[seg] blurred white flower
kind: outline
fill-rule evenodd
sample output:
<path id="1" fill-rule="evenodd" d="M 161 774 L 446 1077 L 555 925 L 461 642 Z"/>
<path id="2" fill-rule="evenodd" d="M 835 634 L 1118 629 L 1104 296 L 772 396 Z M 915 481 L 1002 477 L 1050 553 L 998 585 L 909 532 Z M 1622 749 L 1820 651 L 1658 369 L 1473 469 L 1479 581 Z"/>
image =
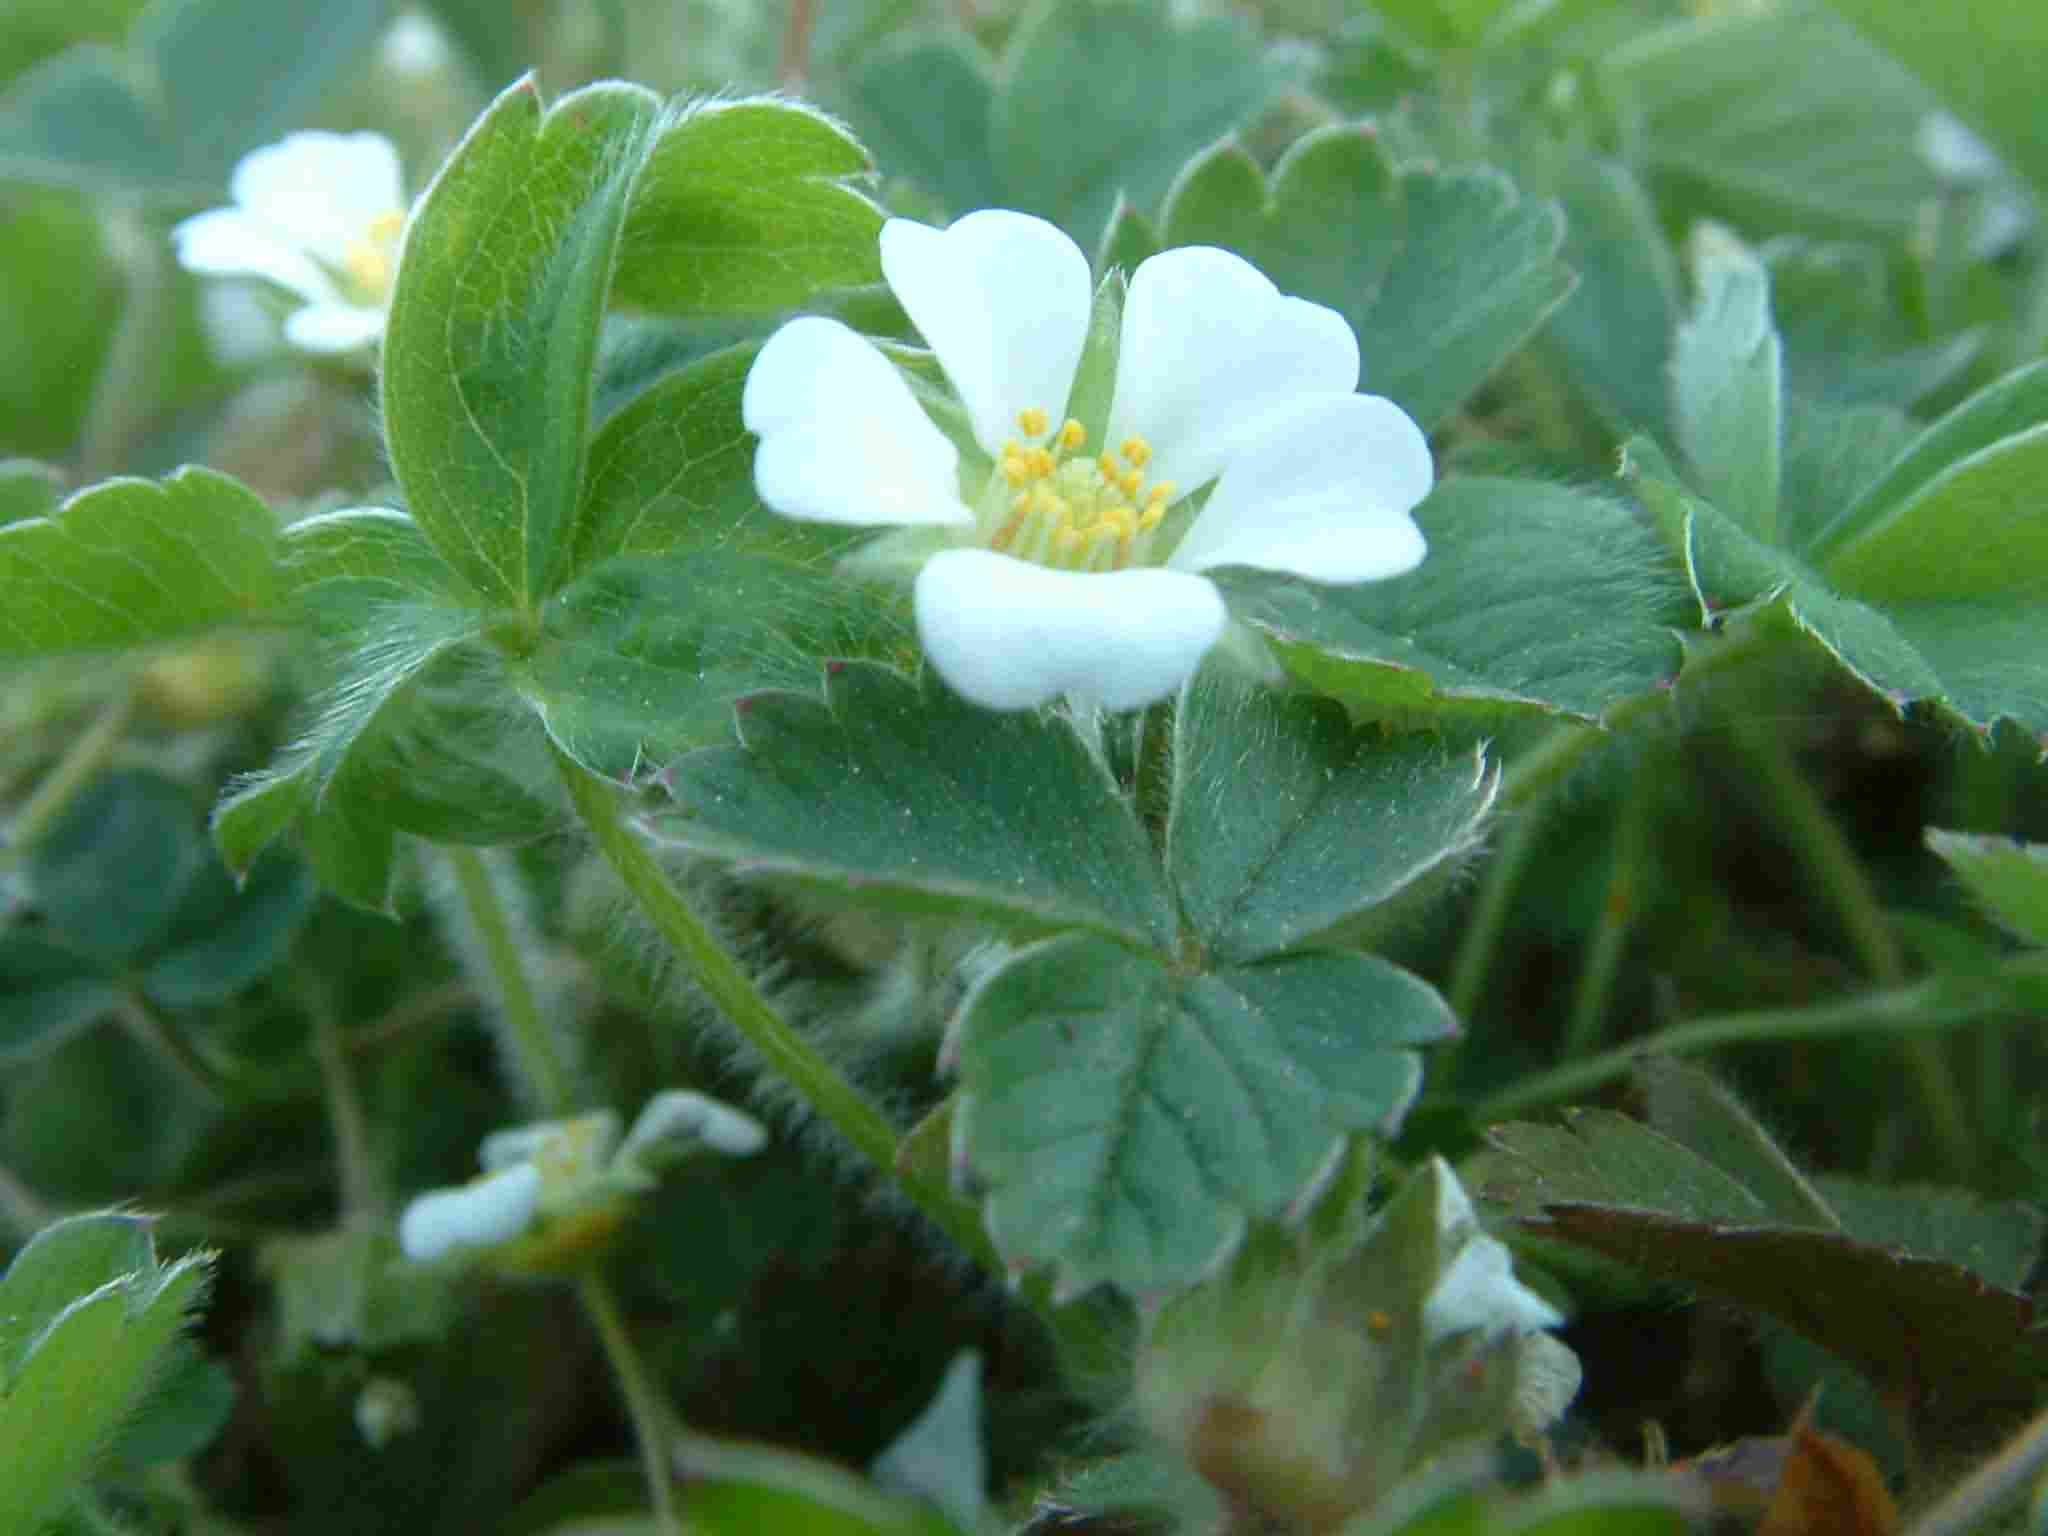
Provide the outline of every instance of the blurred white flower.
<path id="1" fill-rule="evenodd" d="M 1439 1185 L 1436 1224 L 1442 1244 L 1460 1246 L 1425 1299 L 1423 1309 L 1423 1329 L 1426 1346 L 1461 1333 L 1476 1332 L 1488 1338 L 1504 1334 L 1523 1334 L 1561 1326 L 1563 1317 L 1541 1297 L 1514 1278 L 1511 1251 L 1499 1241 L 1483 1234 L 1466 1192 L 1446 1166 Z"/>
<path id="2" fill-rule="evenodd" d="M 467 1185 L 431 1191 L 410 1201 L 399 1221 L 399 1244 L 407 1258 L 428 1263 L 463 1249 L 496 1249 L 541 1230 L 568 1229 L 567 1249 L 574 1252 L 585 1238 L 600 1239 L 623 1214 L 631 1197 L 656 1187 L 660 1172 L 699 1149 L 731 1157 L 750 1156 L 766 1144 L 766 1130 L 748 1114 L 691 1091 L 674 1090 L 654 1095 L 621 1140 L 619 1116 L 609 1110 L 508 1128 L 488 1134 L 478 1149 L 483 1176 Z"/>
<path id="3" fill-rule="evenodd" d="M 1915 143 L 1924 162 L 1955 192 L 1973 201 L 1968 209 L 1965 242 L 1969 255 L 1978 260 L 1991 260 L 2027 236 L 2035 220 L 2032 204 L 1993 150 L 1952 113 L 1934 110 L 1920 120 Z"/>
<path id="4" fill-rule="evenodd" d="M 374 343 L 382 333 L 407 209 L 397 151 L 387 139 L 370 131 L 347 134 L 308 131 L 249 153 L 236 167 L 230 185 L 233 206 L 210 210 L 182 221 L 172 232 L 179 262 L 191 271 L 211 275 L 257 277 L 279 284 L 304 301 L 285 321 L 286 339 L 305 352 L 344 353 Z"/>
<path id="5" fill-rule="evenodd" d="M 1093 308 L 1088 263 L 1075 243 L 1048 222 L 993 209 L 969 215 L 943 231 L 896 218 L 881 230 L 881 262 L 889 285 L 934 352 L 967 417 L 968 455 L 940 429 L 881 350 L 836 320 L 792 320 L 769 340 L 751 369 L 742 403 L 745 425 L 760 437 L 754 472 L 762 501 L 784 516 L 857 525 L 912 525 L 923 534 L 914 598 L 921 639 L 934 666 L 959 693 L 985 708 L 1025 708 L 1063 695 L 1116 710 L 1165 697 L 1191 673 L 1223 631 L 1228 613 L 1204 570 L 1244 564 L 1338 585 L 1385 578 L 1414 568 L 1426 550 L 1410 512 L 1432 486 L 1433 464 L 1421 429 L 1390 400 L 1358 394 L 1360 354 L 1349 325 L 1333 310 L 1283 293 L 1239 256 L 1205 246 L 1170 250 L 1140 264 L 1128 285 L 1107 420 L 1090 425 L 1067 416 Z"/>

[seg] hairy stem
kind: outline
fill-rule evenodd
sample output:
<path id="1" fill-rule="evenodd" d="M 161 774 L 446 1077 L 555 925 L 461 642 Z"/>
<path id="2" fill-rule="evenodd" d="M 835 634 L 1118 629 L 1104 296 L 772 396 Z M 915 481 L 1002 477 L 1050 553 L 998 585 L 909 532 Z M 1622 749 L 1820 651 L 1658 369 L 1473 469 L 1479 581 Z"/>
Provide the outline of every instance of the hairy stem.
<path id="1" fill-rule="evenodd" d="M 479 941 L 498 1004 L 513 1045 L 513 1057 L 525 1085 L 546 1118 L 559 1118 L 574 1109 L 574 1092 L 570 1076 L 539 1007 L 536 991 L 519 951 L 513 919 L 483 858 L 475 849 L 453 846 L 443 849 L 467 914 Z"/>
<path id="2" fill-rule="evenodd" d="M 595 1269 L 585 1272 L 577 1287 L 580 1303 L 598 1335 L 610 1368 L 619 1382 L 633 1427 L 651 1500 L 656 1530 L 666 1536 L 680 1531 L 675 1504 L 671 1452 L 678 1439 L 680 1424 L 652 1377 L 631 1336 L 611 1286 Z"/>
<path id="3" fill-rule="evenodd" d="M 805 1102 L 875 1166 L 894 1176 L 905 1193 L 938 1227 L 993 1273 L 1002 1274 L 1000 1262 L 974 1211 L 940 1181 L 899 1159 L 899 1137 L 887 1118 L 770 1007 L 742 969 L 704 925 L 637 834 L 620 815 L 617 790 L 556 749 L 556 760 L 576 809 L 605 858 L 645 916 L 708 997 Z"/>
<path id="4" fill-rule="evenodd" d="M 342 1031 L 325 999 L 316 999 L 312 1012 L 313 1041 L 339 1170 L 344 1225 L 381 1229 L 391 1221 L 390 1197 L 370 1149 L 368 1125 Z"/>

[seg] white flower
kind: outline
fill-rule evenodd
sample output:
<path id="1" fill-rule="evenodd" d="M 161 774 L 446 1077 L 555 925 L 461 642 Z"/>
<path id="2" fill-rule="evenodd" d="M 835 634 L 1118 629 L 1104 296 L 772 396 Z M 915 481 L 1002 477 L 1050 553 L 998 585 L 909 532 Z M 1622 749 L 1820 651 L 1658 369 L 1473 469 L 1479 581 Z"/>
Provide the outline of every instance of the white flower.
<path id="1" fill-rule="evenodd" d="M 942 231 L 898 218 L 881 231 L 882 270 L 964 406 L 971 444 L 957 444 L 926 414 L 903 377 L 876 347 L 840 323 L 810 316 L 784 325 L 756 358 L 743 395 L 743 421 L 758 437 L 756 487 L 767 506 L 790 517 L 859 525 L 921 525 L 935 550 L 917 573 L 913 603 L 927 656 L 956 691 L 986 708 L 1022 708 L 1065 695 L 1117 710 L 1165 697 L 1194 670 L 1228 621 L 1221 595 L 1201 571 L 1244 564 L 1338 585 L 1390 577 L 1415 567 L 1426 550 L 1410 512 L 1432 486 L 1433 467 L 1423 432 L 1390 400 L 1360 394 L 1357 340 L 1337 312 L 1283 293 L 1244 260 L 1216 248 L 1176 248 L 1141 263 L 1129 282 L 1107 420 L 1086 424 L 1067 415 L 1093 307 L 1088 262 L 1067 235 L 1035 217 L 994 209 L 969 215 Z"/>
<path id="2" fill-rule="evenodd" d="M 541 1171 L 532 1163 L 520 1163 L 463 1186 L 432 1191 L 409 1202 L 399 1222 L 399 1241 L 406 1258 L 429 1263 L 461 1248 L 487 1248 L 522 1235 L 534 1219 L 542 1183 Z"/>
<path id="3" fill-rule="evenodd" d="M 315 353 L 344 353 L 372 343 L 382 334 L 406 207 L 397 152 L 387 139 L 372 132 L 343 133 L 299 132 L 249 154 L 235 167 L 230 186 L 234 206 L 210 210 L 182 221 L 172 232 L 179 261 L 189 270 L 205 274 L 264 278 L 285 287 L 305 302 L 286 320 L 285 333 L 292 345 Z"/>

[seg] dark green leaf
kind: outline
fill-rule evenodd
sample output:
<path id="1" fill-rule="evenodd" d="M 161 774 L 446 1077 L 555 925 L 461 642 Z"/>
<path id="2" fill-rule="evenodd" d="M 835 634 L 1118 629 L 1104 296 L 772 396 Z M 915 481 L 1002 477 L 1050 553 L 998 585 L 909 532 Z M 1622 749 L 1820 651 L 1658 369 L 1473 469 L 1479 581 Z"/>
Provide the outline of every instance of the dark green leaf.
<path id="1" fill-rule="evenodd" d="M 1843 1229 L 1861 1241 L 1901 1250 L 1925 1258 L 1943 1259 L 1972 1271 L 1994 1286 L 2022 1292 L 2036 1261 L 2048 1216 L 2038 1207 L 2015 1201 L 1989 1201 L 1967 1190 L 1881 1184 L 1824 1174 L 1816 1180 L 1822 1195 L 1839 1211 Z"/>
<path id="2" fill-rule="evenodd" d="M 1566 216 L 1566 235 L 1560 256 L 1579 279 L 1570 296 L 1550 316 L 1544 332 L 1593 402 L 1613 423 L 1669 438 L 1669 408 L 1666 371 L 1680 303 L 1680 275 L 1649 198 L 1631 172 L 1619 162 L 1588 157 L 1571 165 L 1555 189 Z"/>
<path id="3" fill-rule="evenodd" d="M 883 214 L 848 182 L 870 170 L 863 146 L 827 117 L 794 101 L 756 98 L 732 101 L 707 100 L 686 108 L 657 133 L 633 189 L 613 291 L 614 302 L 675 314 L 777 311 L 810 301 L 819 290 L 880 281 L 878 236 Z"/>
<path id="4" fill-rule="evenodd" d="M 111 1012 L 120 996 L 99 967 L 70 950 L 30 933 L 12 931 L 0 936 L 0 1062 L 16 1061 L 48 1051 Z"/>
<path id="5" fill-rule="evenodd" d="M 383 357 L 383 403 L 391 457 L 411 515 L 442 558 L 491 601 L 530 607 L 546 597 L 566 574 L 581 483 L 598 336 L 633 181 L 653 136 L 659 110 L 651 93 L 623 84 L 600 84 L 563 98 L 544 114 L 531 81 L 507 90 L 471 129 L 412 216 L 393 298 Z"/>
<path id="6" fill-rule="evenodd" d="M 1108 1281 L 1138 1295 L 1187 1284 L 1208 1269 L 1253 1218 L 1278 1216 L 1312 1184 L 1353 1130 L 1393 1131 L 1420 1083 L 1421 1067 L 1411 1047 L 1447 1037 L 1456 1025 L 1443 1001 L 1421 981 L 1375 957 L 1348 953 L 1309 954 L 1211 973 L 1171 969 L 1159 959 L 1079 934 L 1049 940 L 1015 955 L 973 993 L 963 1022 L 961 1126 L 969 1164 L 989 1184 L 986 1224 L 1011 1267 L 1053 1267 L 1063 1294 Z"/>
<path id="7" fill-rule="evenodd" d="M 1431 548 L 1418 570 L 1390 581 L 1328 588 L 1260 573 L 1228 573 L 1220 579 L 1236 613 L 1269 637 L 1288 670 L 1369 722 L 1488 721 L 1511 715 L 1567 715 L 1592 720 L 1615 701 L 1650 690 L 1676 674 L 1680 654 L 1669 627 L 1676 604 L 1651 539 L 1624 505 L 1560 486 L 1485 477 L 1446 480 L 1415 512 Z"/>
<path id="8" fill-rule="evenodd" d="M 1781 344 L 1771 317 L 1769 272 L 1745 248 L 1715 230 L 1704 230 L 1694 242 L 1694 266 L 1699 295 L 1697 308 L 1676 335 L 1672 374 L 1675 437 L 1693 471 L 1693 480 L 1721 513 L 1747 533 L 1767 543 L 1778 543 L 1782 428 Z"/>
<path id="9" fill-rule="evenodd" d="M 1147 838 L 1125 800 L 1067 723 L 1053 715 L 989 712 L 964 702 L 929 676 L 922 687 L 885 667 L 857 662 L 828 667 L 824 697 L 772 691 L 741 699 L 737 712 L 742 744 L 691 752 L 674 765 L 671 788 L 684 813 L 663 822 L 662 831 L 677 843 L 742 865 L 916 911 L 976 916 L 1031 933 L 1081 926 L 1129 944 L 1172 948 L 1175 930 L 1172 908 Z"/>
<path id="10" fill-rule="evenodd" d="M 1799 1170 L 1757 1120 L 1725 1086 L 1700 1067 L 1673 1057 L 1652 1057 L 1639 1068 L 1636 1076 L 1645 1096 L 1648 1121 L 1657 1130 L 1733 1176 L 1761 1201 L 1771 1219 L 1788 1225 L 1829 1229 L 1844 1225 L 1816 1187 Z"/>
<path id="11" fill-rule="evenodd" d="M 1770 267 L 1773 313 L 1785 347 L 1785 382 L 1790 394 L 1843 405 L 1884 404 L 1903 409 L 1954 381 L 1980 352 L 1985 333 L 1977 329 L 1935 340 L 1921 340 L 1907 322 L 1883 251 L 1872 245 L 1780 240 L 1771 242 L 1761 253 Z"/>
<path id="12" fill-rule="evenodd" d="M 544 612 L 542 639 L 522 667 L 525 692 L 559 747 L 595 772 L 622 781 L 635 778 L 643 761 L 663 765 L 687 749 L 730 738 L 732 702 L 741 694 L 772 687 L 801 688 L 815 681 L 821 656 L 848 656 L 873 647 L 861 631 L 877 631 L 872 595 L 855 591 L 823 566 L 714 547 L 662 555 L 620 556 L 597 564 L 551 599 Z"/>
<path id="13" fill-rule="evenodd" d="M 955 216 L 1003 201 L 989 143 L 989 118 L 995 96 L 990 67 L 967 38 L 938 37 L 878 48 L 864 58 L 845 87 L 846 109 L 885 174 L 906 177 L 937 198 L 942 210 Z"/>
<path id="14" fill-rule="evenodd" d="M 260 862 L 238 890 L 223 868 L 211 863 L 187 890 L 160 954 L 143 969 L 139 984 L 157 1003 L 173 1009 L 217 1002 L 251 984 L 278 965 L 313 904 L 314 889 L 303 866 L 293 860 L 274 857 Z"/>
<path id="15" fill-rule="evenodd" d="M 1247 962 L 1333 935 L 1433 870 L 1449 866 L 1474 849 L 1498 780 L 1476 753 L 1449 754 L 1433 743 L 1354 729 L 1336 705 L 1242 685 L 1210 667 L 1184 689 L 1175 723 L 1174 780 L 1166 858 L 1184 913 L 1216 961 Z"/>
<path id="16" fill-rule="evenodd" d="M 1507 178 L 1489 170 L 1395 169 L 1371 133 L 1348 126 L 1320 129 L 1296 142 L 1267 181 L 1249 155 L 1232 143 L 1221 144 L 1187 167 L 1175 181 L 1162 220 L 1165 245 L 1212 244 L 1236 251 L 1268 274 L 1282 290 L 1330 306 L 1345 316 L 1358 337 L 1364 362 L 1364 387 L 1394 400 L 1428 428 L 1464 401 L 1564 298 L 1572 282 L 1558 255 L 1565 227 L 1556 205 L 1522 201 Z"/>
<path id="17" fill-rule="evenodd" d="M 237 1398 L 234 1378 L 225 1367 L 204 1357 L 187 1336 L 173 1340 L 160 1375 L 134 1414 L 123 1427 L 109 1454 L 109 1461 L 124 1472 L 132 1473 L 159 1462 L 195 1455 L 206 1448 L 224 1428 Z"/>
<path id="18" fill-rule="evenodd" d="M 1611 1110 L 1584 1109 L 1567 1112 L 1565 1128 L 1516 1122 L 1493 1127 L 1487 1134 L 1493 1151 L 1469 1171 L 1476 1193 L 1527 1221 L 1538 1221 L 1551 1207 L 1563 1203 L 1635 1208 L 1702 1223 L 1753 1225 L 1770 1221 L 1767 1203 L 1731 1175 L 1681 1143 Z"/>
<path id="19" fill-rule="evenodd" d="M 0 107 L 0 174 L 63 183 L 176 204 L 218 198 L 238 157 L 304 122 L 330 84 L 357 64 L 389 17 L 388 0 L 156 0 L 138 20 L 125 52 L 87 45 L 57 56 L 18 80 Z"/>
<path id="20" fill-rule="evenodd" d="M 1729 13 L 1670 25 L 1608 53 L 1601 63 L 1601 82 L 1630 116 L 1638 168 L 1646 172 L 1661 205 L 1720 216 L 1759 233 L 1795 229 L 1824 236 L 1905 238 L 1914 231 L 1920 208 L 1940 190 L 1916 137 L 1932 101 L 1908 74 L 1817 5 L 1789 5 L 1755 13 Z"/>
<path id="21" fill-rule="evenodd" d="M 226 625 L 270 621 L 276 597 L 275 520 L 262 502 L 235 481 L 209 470 L 186 467 L 159 484 L 130 478 L 104 482 L 72 496 L 55 515 L 0 526 L 0 659 L 137 646 L 193 635 Z"/>
<path id="22" fill-rule="evenodd" d="M 988 136 L 1005 203 L 1057 222 L 1087 250 L 1095 244 L 1121 193 L 1142 208 L 1155 205 L 1187 157 L 1251 117 L 1288 79 L 1284 67 L 1241 18 L 1217 16 L 1176 23 L 1160 0 L 1042 0 L 1017 27 L 1004 58 Z"/>
<path id="23" fill-rule="evenodd" d="M 2048 845 L 2024 843 L 2002 837 L 1976 835 L 1930 828 L 1925 833 L 1929 848 L 1949 864 L 1976 900 L 2002 924 L 2034 945 L 2048 946 Z"/>
<path id="24" fill-rule="evenodd" d="M 124 770 L 106 774 L 76 796 L 57 823 L 30 850 L 28 868 L 32 898 L 53 940 L 116 973 L 163 941 L 193 886 L 208 870 L 208 855 L 196 824 L 196 807 L 183 788 L 155 774 Z"/>

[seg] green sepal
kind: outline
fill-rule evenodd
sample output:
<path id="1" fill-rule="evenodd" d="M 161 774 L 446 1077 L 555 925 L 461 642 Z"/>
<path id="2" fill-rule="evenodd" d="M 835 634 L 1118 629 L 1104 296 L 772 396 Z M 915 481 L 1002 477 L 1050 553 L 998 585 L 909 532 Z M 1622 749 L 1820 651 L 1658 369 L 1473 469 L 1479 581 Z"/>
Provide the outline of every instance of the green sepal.
<path id="1" fill-rule="evenodd" d="M 2048 845 L 1928 828 L 1925 835 L 1928 847 L 1948 864 L 1978 903 L 2000 924 L 2033 945 L 2048 946 Z"/>

